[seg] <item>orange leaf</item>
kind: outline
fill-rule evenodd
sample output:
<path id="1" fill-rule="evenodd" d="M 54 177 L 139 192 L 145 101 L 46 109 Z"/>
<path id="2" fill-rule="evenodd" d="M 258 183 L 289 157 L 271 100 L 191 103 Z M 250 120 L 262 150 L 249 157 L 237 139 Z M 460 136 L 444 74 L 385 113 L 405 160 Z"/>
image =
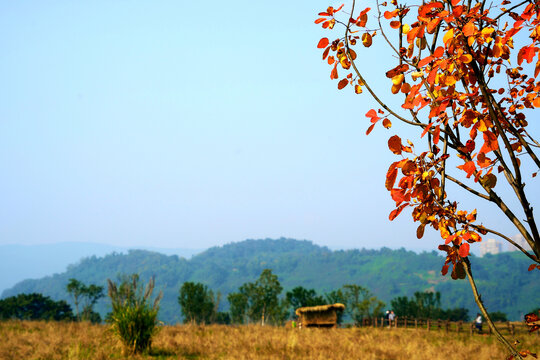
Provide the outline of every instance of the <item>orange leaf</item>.
<path id="1" fill-rule="evenodd" d="M 380 118 L 377 113 L 374 109 L 370 109 L 365 115 L 366 117 L 371 118 L 371 123 L 373 123 L 377 122 Z"/>
<path id="2" fill-rule="evenodd" d="M 433 124 L 434 123 L 429 123 L 424 129 L 421 135 L 421 138 L 427 133 Z"/>
<path id="3" fill-rule="evenodd" d="M 463 34 L 468 37 L 469 36 L 473 36 L 475 32 L 475 26 L 473 21 L 471 19 L 463 28 Z"/>
<path id="4" fill-rule="evenodd" d="M 337 79 L 338 77 L 337 66 L 337 62 L 336 62 L 332 71 L 331 70 L 331 75 L 330 77 L 333 81 L 333 79 Z"/>
<path id="5" fill-rule="evenodd" d="M 329 41 L 328 38 L 324 37 L 326 38 L 321 38 L 317 46 L 319 48 L 324 48 L 328 46 L 329 45 Z"/>
<path id="6" fill-rule="evenodd" d="M 391 121 L 387 118 L 386 117 L 383 121 L 383 127 L 387 128 L 387 129 L 391 127 L 392 125 Z"/>
<path id="7" fill-rule="evenodd" d="M 534 57 L 536 52 L 538 49 L 532 45 L 528 46 L 527 46 L 520 49 L 518 55 L 518 63 L 520 66 L 524 59 L 527 60 L 527 63 L 531 63 Z"/>
<path id="8" fill-rule="evenodd" d="M 389 20 L 390 19 L 394 17 L 398 14 L 398 9 L 396 9 L 391 12 L 389 11 L 385 11 L 384 16 L 385 18 Z"/>
<path id="9" fill-rule="evenodd" d="M 433 57 L 431 56 L 429 56 L 425 58 L 420 61 L 417 66 L 421 68 L 422 67 L 423 67 L 428 64 L 433 60 Z"/>
<path id="10" fill-rule="evenodd" d="M 496 135 L 491 132 L 491 131 L 487 130 L 483 132 L 484 144 L 480 150 L 480 152 L 482 152 L 486 154 L 490 152 L 491 151 L 498 149 L 498 143 Z"/>
<path id="11" fill-rule="evenodd" d="M 399 155 L 402 153 L 402 146 L 401 139 L 399 136 L 395 135 L 388 140 L 388 146 L 389 148 L 394 154 Z"/>
<path id="12" fill-rule="evenodd" d="M 338 82 L 338 89 L 340 90 L 347 86 L 349 82 L 348 79 L 345 78 L 343 79 Z"/>
<path id="13" fill-rule="evenodd" d="M 440 46 L 436 48 L 432 56 L 435 58 L 439 58 L 443 56 L 444 54 L 444 48 L 441 46 Z"/>
<path id="14" fill-rule="evenodd" d="M 375 124 L 372 124 L 372 126 L 371 124 L 366 132 L 366 135 L 369 135 L 370 133 L 374 128 Z"/>
<path id="15" fill-rule="evenodd" d="M 390 26 L 395 29 L 399 28 L 401 24 L 399 21 L 395 20 L 390 22 Z"/>
<path id="16" fill-rule="evenodd" d="M 459 249 L 459 255 L 462 257 L 467 257 L 469 254 L 470 249 L 470 245 L 467 243 L 462 243 Z"/>
<path id="17" fill-rule="evenodd" d="M 473 161 L 469 161 L 464 164 L 457 167 L 463 170 L 467 173 L 467 178 L 468 178 L 473 174 L 476 169 L 476 167 Z"/>

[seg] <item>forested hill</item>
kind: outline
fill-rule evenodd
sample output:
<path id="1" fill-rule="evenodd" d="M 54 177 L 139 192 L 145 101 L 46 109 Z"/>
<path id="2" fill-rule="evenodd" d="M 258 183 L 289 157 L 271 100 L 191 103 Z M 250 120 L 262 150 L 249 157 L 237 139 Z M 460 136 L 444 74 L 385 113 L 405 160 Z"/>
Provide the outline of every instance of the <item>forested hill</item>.
<path id="1" fill-rule="evenodd" d="M 122 274 L 139 273 L 145 282 L 152 275 L 156 275 L 156 288 L 165 291 L 159 318 L 171 324 L 180 320 L 180 310 L 177 300 L 179 289 L 184 281 L 202 282 L 222 294 L 222 308 L 227 308 L 226 294 L 237 290 L 243 283 L 255 281 L 264 269 L 269 268 L 276 274 L 285 290 L 298 286 L 316 289 L 319 294 L 339 288 L 345 284 L 358 284 L 368 288 L 379 298 L 388 304 L 396 296 L 411 296 L 415 291 L 436 290 L 442 293 L 441 307 L 464 307 L 470 309 L 470 313 L 476 313 L 476 308 L 468 283 L 463 280 L 454 281 L 439 274 L 445 258 L 434 252 L 417 254 L 403 249 L 358 250 L 332 251 L 325 247 L 320 247 L 309 242 L 283 238 L 276 240 L 248 240 L 219 247 L 211 248 L 189 260 L 142 250 L 132 250 L 125 254 L 114 253 L 103 257 L 91 257 L 69 266 L 66 272 L 36 280 L 26 280 L 3 292 L 2 297 L 12 296 L 21 293 L 37 292 L 50 296 L 56 300 L 70 300 L 64 289 L 70 278 L 75 278 L 87 284 L 92 283 L 105 286 L 107 278 L 116 279 Z M 540 272 L 527 272 L 529 261 L 522 255 L 516 252 L 471 259 L 482 298 L 489 310 L 505 312 L 511 319 L 517 319 L 540 304 Z M 108 301 L 103 299 L 97 309 L 103 312 L 107 311 Z M 510 294 L 521 294 L 517 298 Z"/>

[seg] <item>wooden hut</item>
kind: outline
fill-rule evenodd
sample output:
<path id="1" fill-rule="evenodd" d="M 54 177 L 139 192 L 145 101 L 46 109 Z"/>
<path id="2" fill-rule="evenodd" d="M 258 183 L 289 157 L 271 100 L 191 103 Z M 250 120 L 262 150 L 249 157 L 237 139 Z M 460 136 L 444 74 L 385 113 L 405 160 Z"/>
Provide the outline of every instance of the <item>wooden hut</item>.
<path id="1" fill-rule="evenodd" d="M 337 312 L 345 310 L 345 305 L 338 303 L 335 304 L 326 305 L 307 307 L 303 307 L 296 309 L 295 313 L 299 317 L 299 321 L 302 327 L 337 327 Z"/>

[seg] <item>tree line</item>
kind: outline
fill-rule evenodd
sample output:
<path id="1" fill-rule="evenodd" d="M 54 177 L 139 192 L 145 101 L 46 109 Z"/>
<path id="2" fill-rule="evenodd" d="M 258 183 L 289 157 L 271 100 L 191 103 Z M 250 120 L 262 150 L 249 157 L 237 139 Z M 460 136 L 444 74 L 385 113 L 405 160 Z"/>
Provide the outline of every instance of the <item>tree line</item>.
<path id="1" fill-rule="evenodd" d="M 178 302 L 184 323 L 203 324 L 243 324 L 254 323 L 278 325 L 295 318 L 294 311 L 300 307 L 341 303 L 345 305 L 345 311 L 338 316 L 338 323 L 346 321 L 356 325 L 360 324 L 364 318 L 383 317 L 386 304 L 376 297 L 369 289 L 357 284 L 345 284 L 340 288 L 319 295 L 314 289 L 309 289 L 299 286 L 285 292 L 277 276 L 269 269 L 264 269 L 256 281 L 243 283 L 237 290 L 226 295 L 229 306 L 228 312 L 220 311 L 222 296 L 220 292 L 215 292 L 206 285 L 198 282 L 184 282 L 179 290 Z M 37 293 L 19 295 L 0 300 L 0 319 L 91 321 L 98 323 L 102 321 L 101 316 L 93 310 L 96 302 L 104 296 L 104 288 L 93 284 L 87 285 L 72 277 L 66 286 L 66 290 L 70 295 L 75 306 L 75 313 L 65 300 L 56 301 Z M 441 309 L 441 296 L 439 292 L 416 292 L 413 297 L 397 297 L 390 301 L 389 307 L 399 316 L 405 316 L 413 318 L 427 318 L 457 321 L 469 321 L 468 310 L 463 308 Z M 505 313 L 496 313 L 497 320 L 506 320 Z M 132 277 L 124 277 L 121 283 L 127 285 Z"/>

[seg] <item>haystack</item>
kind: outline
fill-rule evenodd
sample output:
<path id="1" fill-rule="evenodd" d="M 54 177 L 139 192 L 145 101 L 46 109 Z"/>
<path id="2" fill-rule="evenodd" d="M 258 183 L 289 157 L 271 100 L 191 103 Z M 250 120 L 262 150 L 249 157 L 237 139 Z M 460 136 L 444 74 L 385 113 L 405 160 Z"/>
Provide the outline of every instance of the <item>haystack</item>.
<path id="1" fill-rule="evenodd" d="M 308 307 L 303 307 L 296 309 L 295 313 L 299 317 L 299 321 L 302 326 L 309 327 L 333 327 L 337 326 L 337 318 L 338 320 L 337 312 L 345 310 L 345 305 L 339 303 L 334 304 Z"/>

